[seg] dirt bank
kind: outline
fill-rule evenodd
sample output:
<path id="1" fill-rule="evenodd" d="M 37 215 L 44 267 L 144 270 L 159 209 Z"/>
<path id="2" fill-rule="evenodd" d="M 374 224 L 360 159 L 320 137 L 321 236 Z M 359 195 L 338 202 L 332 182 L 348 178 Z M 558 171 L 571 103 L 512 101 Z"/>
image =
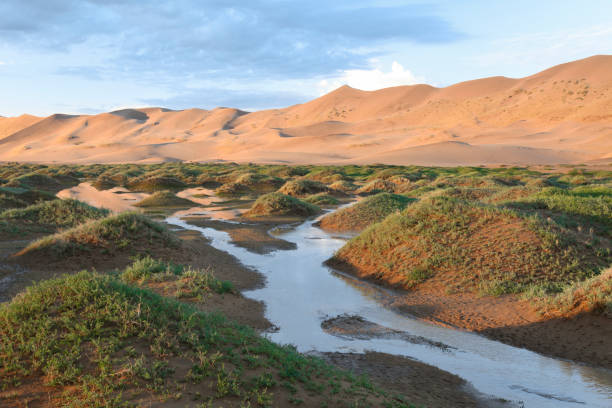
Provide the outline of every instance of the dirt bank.
<path id="1" fill-rule="evenodd" d="M 567 319 L 560 318 L 548 319 L 538 313 L 531 303 L 514 295 L 504 295 L 496 297 L 462 293 L 449 294 L 442 283 L 431 280 L 410 291 L 398 291 L 386 306 L 427 321 L 444 326 L 473 331 L 492 339 L 514 346 L 528 349 L 541 354 L 584 363 L 594 366 L 612 369 L 612 325 L 609 318 L 590 314 L 583 314 Z M 333 264 L 333 268 L 340 269 L 341 265 Z M 344 269 L 343 275 L 352 271 Z"/>
<path id="2" fill-rule="evenodd" d="M 409 397 L 411 402 L 428 408 L 469 407 L 512 407 L 507 401 L 488 399 L 475 394 L 464 380 L 459 377 L 439 369 L 408 358 L 376 352 L 368 352 L 364 354 L 348 353 L 321 353 L 320 356 L 330 363 L 344 369 L 369 376 L 374 383 L 388 391 L 401 393 Z"/>

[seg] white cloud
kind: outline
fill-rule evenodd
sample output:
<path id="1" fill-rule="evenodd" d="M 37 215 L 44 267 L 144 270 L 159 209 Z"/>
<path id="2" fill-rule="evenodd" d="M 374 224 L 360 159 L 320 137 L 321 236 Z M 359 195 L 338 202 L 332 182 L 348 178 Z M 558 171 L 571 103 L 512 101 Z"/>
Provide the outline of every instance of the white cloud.
<path id="1" fill-rule="evenodd" d="M 390 87 L 404 85 L 412 85 L 424 82 L 424 78 L 415 76 L 410 70 L 406 69 L 398 62 L 394 61 L 391 66 L 391 71 L 385 72 L 379 65 L 369 70 L 356 69 L 352 70 L 342 70 L 338 76 L 326 79 L 319 82 L 319 90 L 321 94 L 326 93 L 343 85 L 348 85 L 354 88 L 370 91 Z M 371 60 L 372 63 L 376 63 L 376 60 Z"/>
<path id="2" fill-rule="evenodd" d="M 0 66 L 7 64 L 4 62 L 4 61 L 0 61 Z"/>

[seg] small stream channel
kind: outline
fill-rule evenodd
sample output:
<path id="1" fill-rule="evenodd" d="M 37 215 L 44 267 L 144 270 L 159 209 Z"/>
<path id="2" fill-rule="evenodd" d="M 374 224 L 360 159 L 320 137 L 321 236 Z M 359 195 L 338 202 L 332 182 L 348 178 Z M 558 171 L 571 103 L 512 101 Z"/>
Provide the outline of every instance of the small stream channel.
<path id="1" fill-rule="evenodd" d="M 232 254 L 244 264 L 257 270 L 266 277 L 266 287 L 243 293 L 248 297 L 265 302 L 266 317 L 280 329 L 268 335 L 275 342 L 295 345 L 299 351 L 360 352 L 369 350 L 410 357 L 460 376 L 468 381 L 482 393 L 509 400 L 526 407 L 593 407 L 610 408 L 612 404 L 612 372 L 543 356 L 527 350 L 513 347 L 467 332 L 441 327 L 397 313 L 384 307 L 384 297 L 393 295 L 372 285 L 336 273 L 322 263 L 346 242 L 313 226 L 313 220 L 274 235 L 297 245 L 297 249 L 272 252 L 268 254 L 257 254 L 232 244 L 228 234 L 214 229 L 197 227 L 182 220 L 177 214 L 165 220 L 170 224 L 200 232 L 209 239 L 214 247 Z M 416 344 L 399 339 L 350 339 L 327 334 L 321 327 L 322 320 L 344 314 L 357 315 L 377 324 L 448 345 L 451 349 L 444 349 L 425 344 Z"/>
<path id="2" fill-rule="evenodd" d="M 256 254 L 233 244 L 227 232 L 191 225 L 181 218 L 195 213 L 221 219 L 227 215 L 205 208 L 194 208 L 187 211 L 180 211 L 165 219 L 168 224 L 199 232 L 210 240 L 212 246 L 233 255 L 244 264 L 262 273 L 266 279 L 266 287 L 243 293 L 248 297 L 265 302 L 266 316 L 279 330 L 266 335 L 275 342 L 295 345 L 301 352 L 361 352 L 369 350 L 410 357 L 462 377 L 481 393 L 514 402 L 518 406 L 532 408 L 585 407 L 612 408 L 612 371 L 543 356 L 533 352 L 503 344 L 469 332 L 441 327 L 397 313 L 385 307 L 393 293 L 370 284 L 335 272 L 322 263 L 346 242 L 344 238 L 331 235 L 312 225 L 316 220 L 307 221 L 297 227 L 280 231 L 275 236 L 297 244 L 297 249 L 275 251 L 265 254 Z M 335 336 L 324 331 L 321 326 L 322 321 L 340 315 L 358 315 L 373 323 L 430 340 L 421 344 L 397 338 L 354 339 Z M 94 199 L 105 200 L 85 185 L 80 185 L 89 194 L 77 194 L 77 188 L 65 196 L 75 196 L 93 204 Z M 444 343 L 448 348 L 435 347 L 435 343 Z"/>

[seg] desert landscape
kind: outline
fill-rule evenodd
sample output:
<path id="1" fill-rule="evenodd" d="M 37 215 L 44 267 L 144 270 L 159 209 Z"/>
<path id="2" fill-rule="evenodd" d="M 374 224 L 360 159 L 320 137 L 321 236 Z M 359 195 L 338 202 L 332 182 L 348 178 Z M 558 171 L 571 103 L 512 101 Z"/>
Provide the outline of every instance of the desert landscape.
<path id="1" fill-rule="evenodd" d="M 442 166 L 508 164 L 608 163 L 612 157 L 612 55 L 600 55 L 560 65 L 521 79 L 494 77 L 464 82 L 443 88 L 424 85 L 401 86 L 369 92 L 344 86 L 312 101 L 282 109 L 247 112 L 231 108 L 172 110 L 161 108 L 127 109 L 95 115 L 70 115 L 56 114 L 45 118 L 28 115 L 0 119 L 0 160 L 11 161 L 74 163 L 145 163 L 176 160 L 203 161 L 217 160 L 285 164 L 356 164 L 437 165 Z"/>
<path id="2" fill-rule="evenodd" d="M 63 1 L 27 2 L 7 0 L 0 4 L 0 401 L 0 408 L 292 408 L 612 408 L 612 54 L 612 5 L 602 2 L 372 2 L 368 1 L 138 2 Z"/>

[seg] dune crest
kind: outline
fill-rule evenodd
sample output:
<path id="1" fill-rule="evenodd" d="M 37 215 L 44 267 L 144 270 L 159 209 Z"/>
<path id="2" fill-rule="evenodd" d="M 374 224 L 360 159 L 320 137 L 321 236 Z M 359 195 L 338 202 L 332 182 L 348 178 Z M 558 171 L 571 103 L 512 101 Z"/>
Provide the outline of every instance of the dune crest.
<path id="1" fill-rule="evenodd" d="M 612 158 L 612 55 L 600 55 L 559 65 L 525 78 L 492 77 L 459 83 L 445 88 L 437 88 L 427 85 L 400 86 L 373 91 L 364 91 L 345 86 L 314 100 L 282 109 L 265 110 L 251 113 L 231 108 L 171 110 L 161 108 L 127 109 L 95 115 L 52 115 L 44 119 L 28 115 L 11 118 L 0 117 L 0 160 L 46 162 L 150 162 L 176 160 L 221 160 L 284 163 L 369 163 L 443 165 L 514 164 L 550 164 L 599 161 Z"/>

